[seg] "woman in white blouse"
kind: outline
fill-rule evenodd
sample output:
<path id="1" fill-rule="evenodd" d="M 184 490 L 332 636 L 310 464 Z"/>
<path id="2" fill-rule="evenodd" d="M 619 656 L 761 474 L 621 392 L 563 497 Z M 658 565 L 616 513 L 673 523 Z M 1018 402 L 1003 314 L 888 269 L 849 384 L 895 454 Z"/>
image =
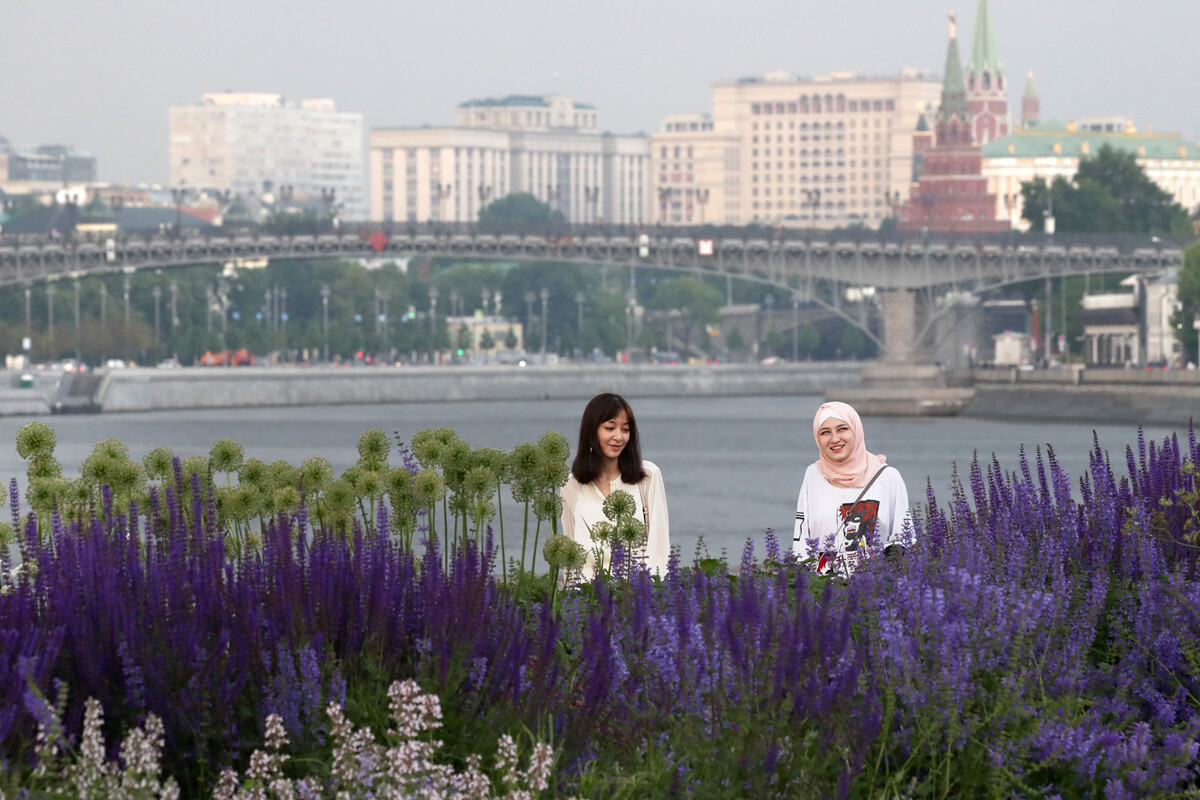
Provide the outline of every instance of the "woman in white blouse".
<path id="1" fill-rule="evenodd" d="M 655 572 L 664 572 L 670 554 L 668 513 L 662 474 L 656 465 L 641 458 L 639 438 L 633 411 L 625 399 L 614 393 L 601 393 L 588 402 L 581 419 L 578 445 L 570 476 L 563 488 L 562 532 L 585 547 L 590 555 L 582 577 L 589 580 L 594 568 L 593 544 L 589 530 L 597 523 L 605 520 L 603 502 L 615 490 L 624 490 L 632 496 L 636 505 L 635 518 L 648 523 L 648 535 L 645 556 L 646 567 Z"/>

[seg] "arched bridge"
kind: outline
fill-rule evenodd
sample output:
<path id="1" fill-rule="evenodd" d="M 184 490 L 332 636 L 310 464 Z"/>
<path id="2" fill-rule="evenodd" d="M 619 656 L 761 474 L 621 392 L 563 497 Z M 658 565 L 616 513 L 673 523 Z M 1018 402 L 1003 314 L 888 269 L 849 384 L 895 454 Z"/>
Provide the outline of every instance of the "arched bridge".
<path id="1" fill-rule="evenodd" d="M 653 267 L 767 283 L 790 290 L 798 302 L 820 304 L 860 328 L 895 360 L 912 361 L 929 331 L 948 306 L 937 304 L 937 295 L 982 292 L 1020 282 L 1094 273 L 1151 272 L 1182 264 L 1182 243 L 1130 237 L 996 235 L 972 237 L 918 236 L 907 238 L 867 231 L 840 236 L 824 231 L 780 231 L 764 237 L 729 235 L 711 238 L 691 230 L 621 230 L 596 227 L 552 232 L 491 231 L 449 226 L 409 226 L 399 230 L 380 224 L 349 233 L 317 235 L 154 236 L 107 239 L 0 238 L 0 287 L 97 274 L 254 259 L 282 260 L 381 257 L 444 257 L 480 260 L 537 261 L 596 266 Z M 857 286 L 881 290 L 880 326 L 873 329 L 870 308 L 845 304 L 846 289 Z"/>
<path id="2" fill-rule="evenodd" d="M 976 292 L 1032 279 L 1092 273 L 1151 271 L 1182 264 L 1182 248 L 1145 238 L 1060 237 L 898 238 L 863 233 L 855 238 L 835 238 L 818 230 L 802 237 L 790 231 L 771 238 L 728 237 L 712 239 L 689 233 L 586 230 L 557 235 L 483 232 L 415 227 L 394 233 L 278 236 L 270 235 L 125 237 L 114 240 L 0 239 L 0 286 L 84 275 L 261 258 L 276 260 L 404 256 L 566 262 L 584 265 L 630 265 L 724 275 L 800 289 L 811 288 L 813 281 L 888 289 L 935 289 L 943 287 Z"/>

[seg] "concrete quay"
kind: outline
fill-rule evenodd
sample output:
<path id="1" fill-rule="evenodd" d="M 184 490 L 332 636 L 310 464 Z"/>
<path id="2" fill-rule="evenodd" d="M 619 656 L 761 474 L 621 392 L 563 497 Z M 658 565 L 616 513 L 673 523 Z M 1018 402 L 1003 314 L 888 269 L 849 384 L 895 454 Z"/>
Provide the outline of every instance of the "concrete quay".
<path id="1" fill-rule="evenodd" d="M 1077 366 L 1057 370 L 974 370 L 970 377 L 974 395 L 963 411 L 968 416 L 997 419 L 1158 425 L 1185 429 L 1193 418 L 1200 423 L 1200 370 L 1083 369 Z"/>
<path id="2" fill-rule="evenodd" d="M 608 365 L 404 367 L 400 368 L 250 367 L 112 370 L 101 376 L 91 397 L 91 409 L 102 413 L 215 408 L 504 400 L 587 399 L 601 391 L 612 390 L 633 397 L 741 396 L 762 395 L 818 395 L 832 388 L 856 386 L 860 381 L 860 365 L 847 363 L 814 363 L 790 365 Z"/>

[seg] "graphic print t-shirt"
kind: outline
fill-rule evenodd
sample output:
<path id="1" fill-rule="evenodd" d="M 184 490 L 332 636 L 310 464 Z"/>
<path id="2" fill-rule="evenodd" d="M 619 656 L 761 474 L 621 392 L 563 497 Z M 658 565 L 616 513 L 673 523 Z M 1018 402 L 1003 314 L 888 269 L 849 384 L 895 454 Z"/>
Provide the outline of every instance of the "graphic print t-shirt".
<path id="1" fill-rule="evenodd" d="M 874 539 L 880 548 L 902 541 L 906 535 L 905 524 L 910 512 L 907 491 L 899 471 L 893 468 L 885 469 L 859 502 L 855 503 L 863 489 L 836 487 L 826 481 L 815 463 L 808 467 L 798 498 L 792 550 L 801 562 L 816 553 L 850 553 L 850 544 L 874 533 Z M 842 535 L 842 521 L 847 521 Z"/>

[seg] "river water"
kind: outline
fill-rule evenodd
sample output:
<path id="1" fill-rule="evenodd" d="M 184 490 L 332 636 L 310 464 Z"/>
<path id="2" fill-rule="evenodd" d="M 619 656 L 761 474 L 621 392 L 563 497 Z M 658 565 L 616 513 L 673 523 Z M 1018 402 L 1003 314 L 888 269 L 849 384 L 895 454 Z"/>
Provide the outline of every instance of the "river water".
<path id="1" fill-rule="evenodd" d="M 817 457 L 810 424 L 820 397 L 658 398 L 631 398 L 642 439 L 643 457 L 661 466 L 666 484 L 673 542 L 689 557 L 701 536 L 712 555 L 724 550 L 736 559 L 748 536 L 760 541 L 766 528 L 774 528 L 790 539 L 796 494 L 806 466 Z M 355 463 L 357 436 L 375 426 L 407 440 L 421 428 L 451 426 L 472 446 L 509 448 L 557 429 L 575 446 L 582 401 L 507 401 L 184 411 L 52 417 L 44 419 L 57 431 L 57 455 L 67 475 L 74 477 L 95 443 L 109 436 L 122 440 L 137 459 L 156 446 L 167 446 L 181 456 L 206 454 L 212 442 L 229 436 L 242 442 L 248 457 L 299 463 L 309 456 L 324 456 L 338 472 Z M 955 464 L 965 477 L 974 452 L 987 462 L 994 453 L 1004 469 L 1017 469 L 1020 445 L 1030 452 L 1049 443 L 1078 488 L 1078 477 L 1086 471 L 1094 432 L 1122 471 L 1126 444 L 1136 444 L 1136 427 L 1054 423 L 1035 420 L 1020 423 L 963 418 L 865 418 L 867 448 L 885 455 L 905 478 L 914 505 L 923 501 L 928 479 L 943 504 L 950 498 L 948 489 Z M 28 418 L 0 418 L 0 479 L 17 478 L 24 487 L 24 463 L 15 452 L 15 434 Z M 505 496 L 505 524 L 510 530 L 520 524 L 517 505 Z M 1172 431 L 1147 427 L 1146 438 L 1160 439 Z"/>

